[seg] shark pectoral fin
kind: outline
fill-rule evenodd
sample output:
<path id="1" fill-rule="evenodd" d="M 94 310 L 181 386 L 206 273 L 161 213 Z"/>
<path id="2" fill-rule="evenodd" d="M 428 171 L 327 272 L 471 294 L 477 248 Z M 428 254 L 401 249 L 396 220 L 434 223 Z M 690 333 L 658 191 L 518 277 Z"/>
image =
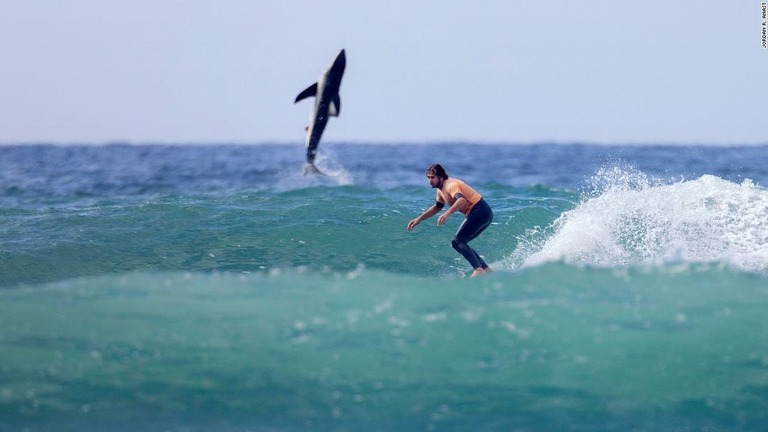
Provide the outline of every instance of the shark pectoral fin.
<path id="1" fill-rule="evenodd" d="M 316 96 L 317 92 L 317 83 L 314 83 L 308 87 L 299 94 L 296 98 L 294 103 L 296 103 L 306 98 Z"/>
<path id="2" fill-rule="evenodd" d="M 339 115 L 341 106 L 340 99 L 339 95 L 337 94 L 329 105 L 329 116 L 338 117 Z"/>

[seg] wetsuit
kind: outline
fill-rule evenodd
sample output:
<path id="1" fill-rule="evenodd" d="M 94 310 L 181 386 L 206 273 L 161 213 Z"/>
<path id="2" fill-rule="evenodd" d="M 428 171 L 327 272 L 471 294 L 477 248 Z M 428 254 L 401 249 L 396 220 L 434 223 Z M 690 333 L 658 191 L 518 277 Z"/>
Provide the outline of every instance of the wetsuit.
<path id="1" fill-rule="evenodd" d="M 468 204 L 459 210 L 467 217 L 461 224 L 452 241 L 452 247 L 464 257 L 474 269 L 481 268 L 485 269 L 489 267 L 476 251 L 467 244 L 484 231 L 491 223 L 493 219 L 493 211 L 480 194 L 460 180 L 452 178 L 444 179 L 442 187 L 437 189 L 436 206 L 441 209 L 446 204 L 453 205 L 459 197 L 463 197 Z"/>

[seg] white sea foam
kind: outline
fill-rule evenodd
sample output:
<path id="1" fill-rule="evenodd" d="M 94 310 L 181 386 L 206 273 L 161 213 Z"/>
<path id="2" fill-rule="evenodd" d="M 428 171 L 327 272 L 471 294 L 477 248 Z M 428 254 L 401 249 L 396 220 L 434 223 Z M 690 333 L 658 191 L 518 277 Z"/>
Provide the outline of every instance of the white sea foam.
<path id="1" fill-rule="evenodd" d="M 282 179 L 275 188 L 280 191 L 299 189 L 317 186 L 346 186 L 355 184 L 353 176 L 344 166 L 332 149 L 323 152 L 318 155 L 315 161 L 315 165 L 324 175 L 306 175 L 302 174 L 302 166 L 297 165 L 283 171 Z"/>
<path id="2" fill-rule="evenodd" d="M 724 262 L 744 270 L 757 271 L 768 271 L 768 190 L 753 184 L 752 180 L 745 180 L 741 184 L 733 183 L 711 175 L 705 175 L 697 179 L 667 184 L 651 179 L 636 170 L 613 168 L 599 171 L 593 178 L 585 200 L 574 209 L 562 214 L 547 231 L 551 233 L 546 239 L 522 242 L 528 249 L 522 266 L 538 265 L 553 260 L 609 267 L 677 262 Z M 537 250 L 532 250 L 531 244 L 537 244 Z"/>

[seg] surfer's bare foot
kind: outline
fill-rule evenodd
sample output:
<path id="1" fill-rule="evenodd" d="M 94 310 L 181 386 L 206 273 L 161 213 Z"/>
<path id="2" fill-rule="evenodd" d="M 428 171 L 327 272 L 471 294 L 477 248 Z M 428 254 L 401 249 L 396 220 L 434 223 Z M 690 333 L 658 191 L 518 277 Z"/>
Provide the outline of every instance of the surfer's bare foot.
<path id="1" fill-rule="evenodd" d="M 486 270 L 481 268 L 477 268 L 479 269 L 475 269 L 470 277 L 472 277 L 470 278 L 476 277 L 486 272 Z"/>
<path id="2" fill-rule="evenodd" d="M 490 267 L 486 267 L 485 269 L 481 268 L 475 269 L 470 277 L 474 277 L 487 273 L 493 272 L 493 271 Z"/>

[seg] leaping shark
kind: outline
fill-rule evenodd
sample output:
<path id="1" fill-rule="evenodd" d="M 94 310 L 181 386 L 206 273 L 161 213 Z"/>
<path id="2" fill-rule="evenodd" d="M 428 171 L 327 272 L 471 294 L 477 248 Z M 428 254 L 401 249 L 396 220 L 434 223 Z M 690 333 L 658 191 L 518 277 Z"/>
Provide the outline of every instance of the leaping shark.
<path id="1" fill-rule="evenodd" d="M 295 99 L 295 103 L 312 96 L 316 98 L 313 111 L 306 129 L 306 159 L 307 163 L 304 167 L 305 175 L 309 173 L 323 174 L 314 164 L 318 146 L 322 135 L 330 116 L 338 117 L 341 107 L 339 90 L 346 63 L 345 51 L 343 48 L 333 62 L 321 76 L 318 81 L 301 92 Z"/>

